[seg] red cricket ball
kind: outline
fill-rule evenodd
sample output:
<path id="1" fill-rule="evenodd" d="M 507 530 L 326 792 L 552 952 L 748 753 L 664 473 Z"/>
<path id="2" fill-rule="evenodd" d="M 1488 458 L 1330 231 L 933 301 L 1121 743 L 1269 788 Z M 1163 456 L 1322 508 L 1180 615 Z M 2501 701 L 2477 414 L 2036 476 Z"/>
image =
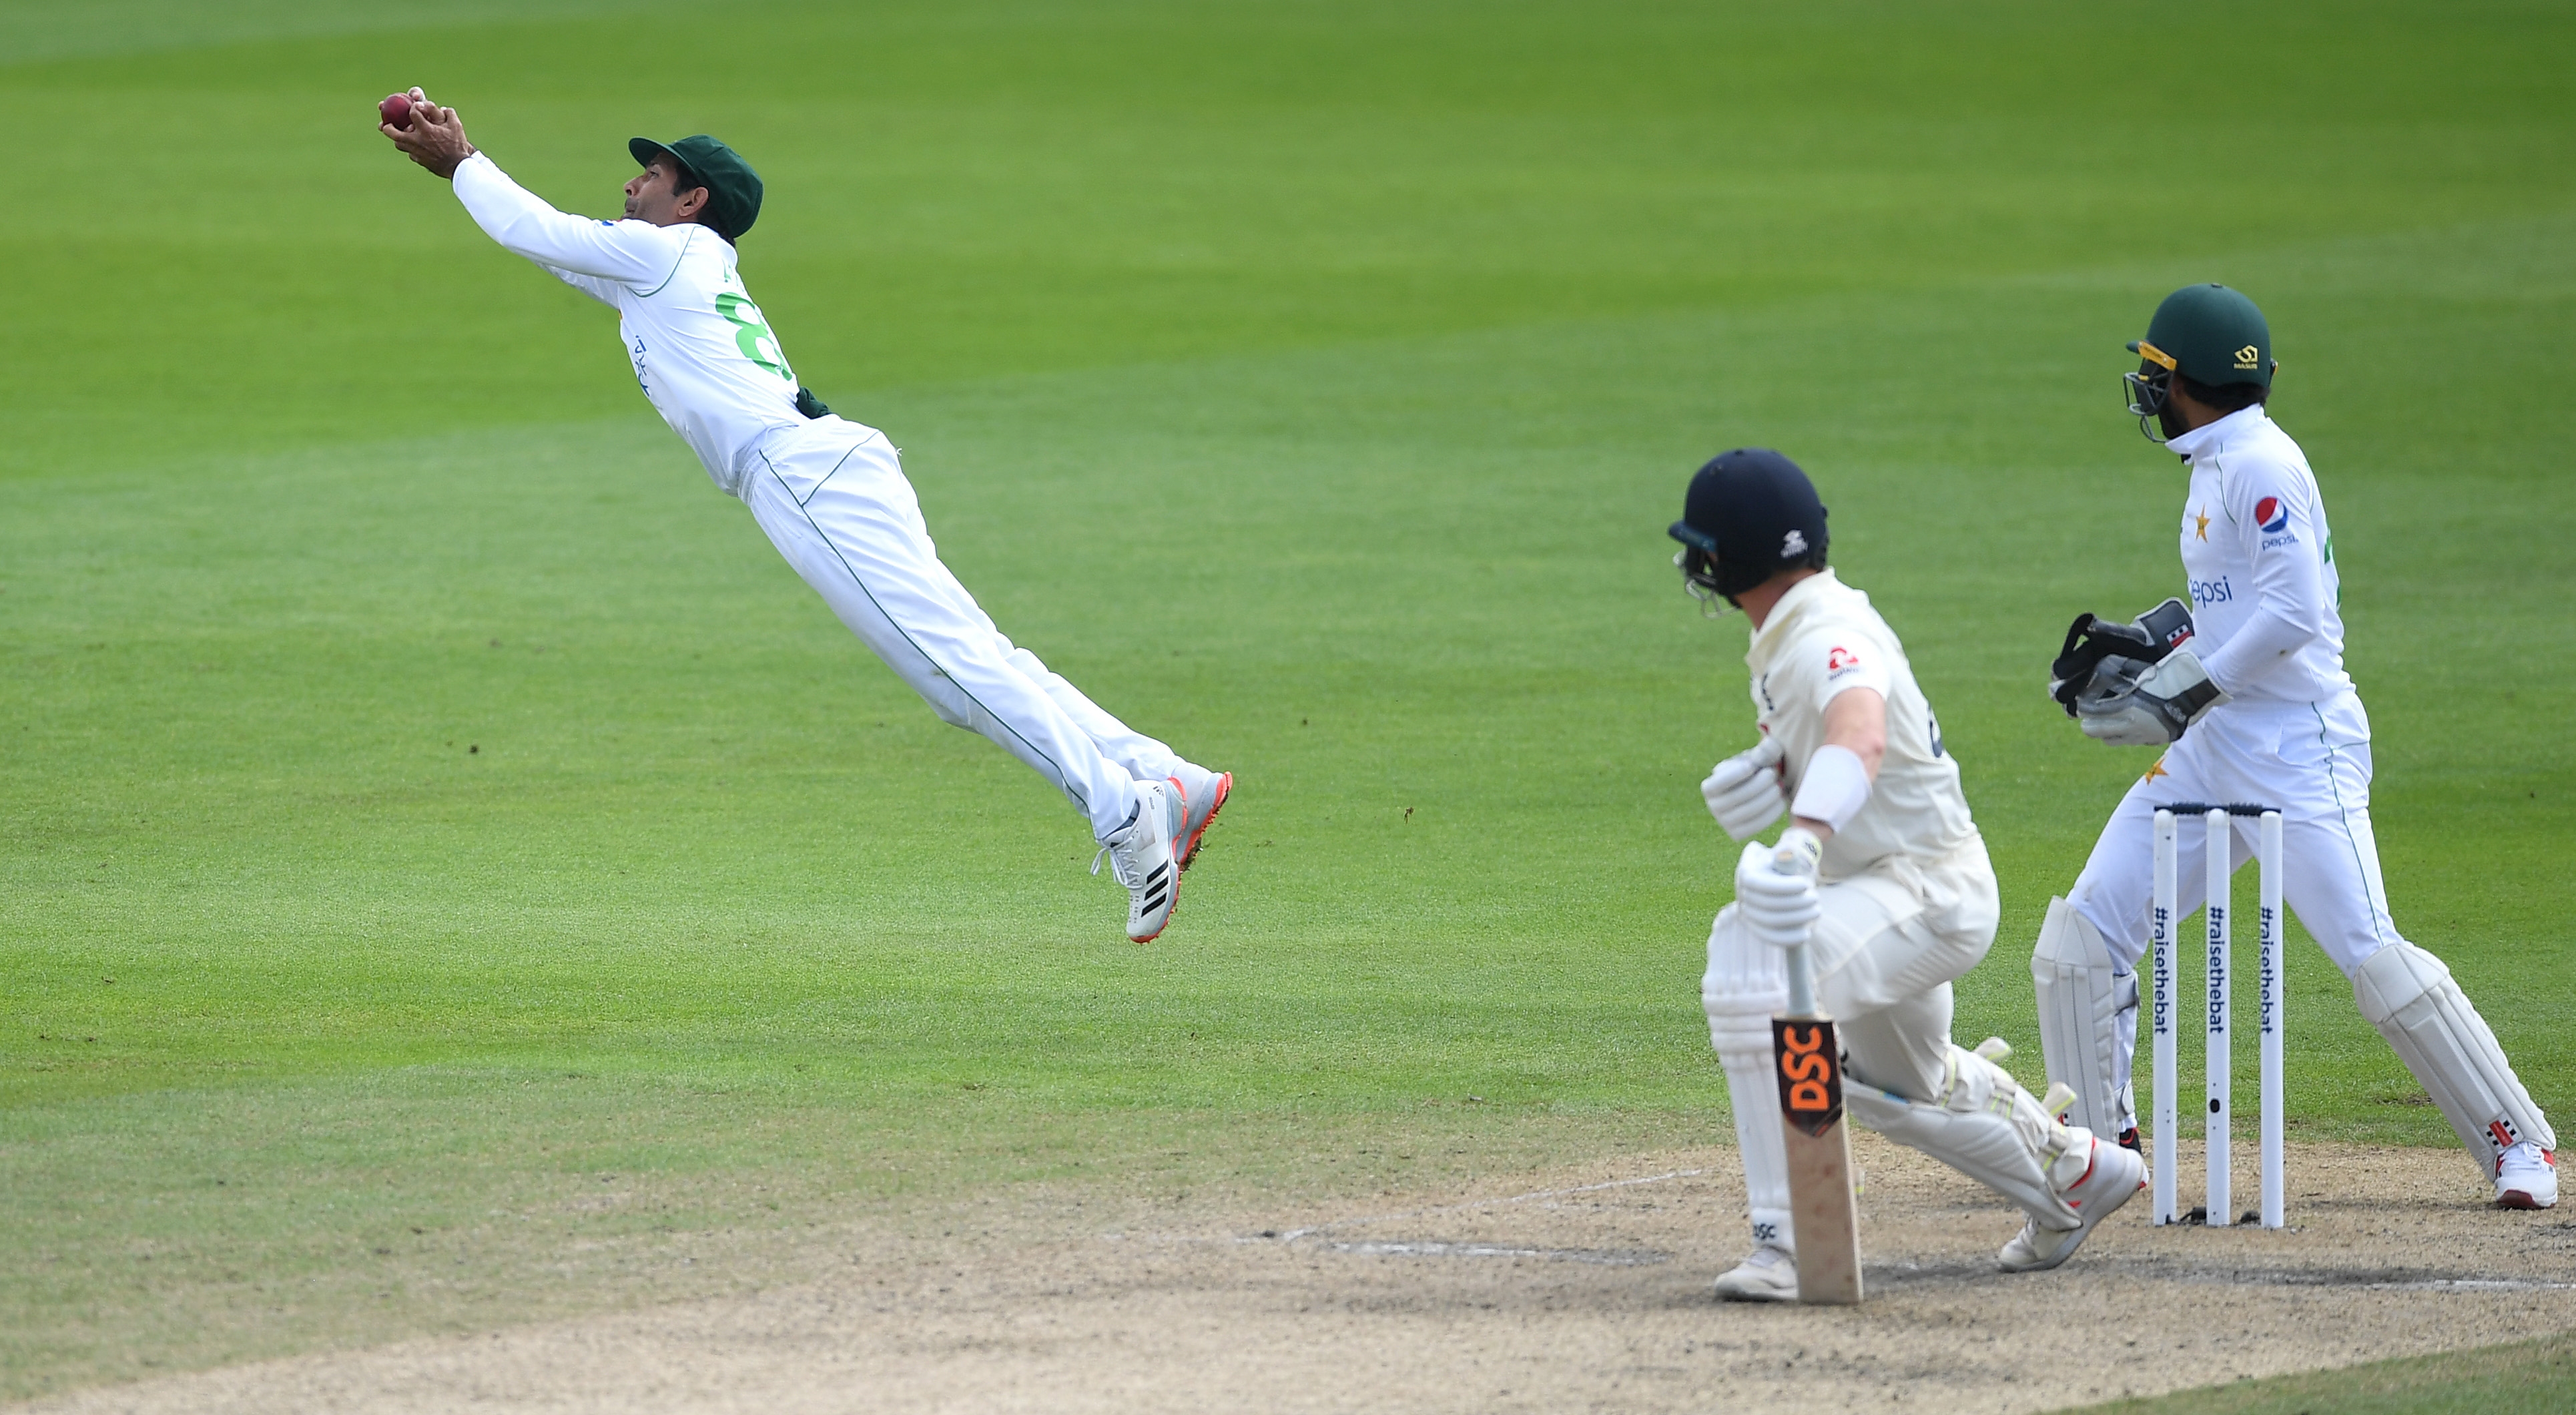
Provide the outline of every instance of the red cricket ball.
<path id="1" fill-rule="evenodd" d="M 384 98 L 379 105 L 380 116 L 383 124 L 399 129 L 409 129 L 411 121 L 412 100 L 405 93 L 395 93 Z"/>

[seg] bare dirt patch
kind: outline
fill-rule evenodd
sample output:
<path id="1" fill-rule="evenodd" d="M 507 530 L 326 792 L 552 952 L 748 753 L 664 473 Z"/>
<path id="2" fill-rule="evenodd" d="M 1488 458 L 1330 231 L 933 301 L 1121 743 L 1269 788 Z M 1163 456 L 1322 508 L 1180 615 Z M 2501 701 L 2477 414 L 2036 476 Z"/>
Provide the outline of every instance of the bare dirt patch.
<path id="1" fill-rule="evenodd" d="M 62 1412 L 257 1411 L 1638 1411 L 1815 1409 L 1821 1389 L 1843 1410 L 2017 1412 L 2576 1330 L 2576 1220 L 2487 1209 L 2475 1174 L 2456 1152 L 2316 1145 L 2293 1148 L 2290 1231 L 2152 1228 L 2142 1195 L 2057 1273 L 2008 1277 L 1991 1260 L 2018 1220 L 1983 1191 L 1913 1154 L 1859 1135 L 1869 1301 L 1858 1309 L 1721 1305 L 1707 1283 L 1742 1251 L 1742 1196 L 1731 1150 L 1711 1149 L 1640 1158 L 1510 1191 L 1386 1196 L 1366 1204 L 1270 1213 L 1235 1202 L 1126 1207 L 1105 1223 L 1099 1201 L 1040 1195 L 966 1203 L 909 1228 L 834 1231 L 832 1276 L 766 1291 L 453 1338 L 282 1360 L 70 1394 L 25 1409 Z M 2186 1150 L 2184 1192 L 2198 1184 L 2197 1154 Z"/>

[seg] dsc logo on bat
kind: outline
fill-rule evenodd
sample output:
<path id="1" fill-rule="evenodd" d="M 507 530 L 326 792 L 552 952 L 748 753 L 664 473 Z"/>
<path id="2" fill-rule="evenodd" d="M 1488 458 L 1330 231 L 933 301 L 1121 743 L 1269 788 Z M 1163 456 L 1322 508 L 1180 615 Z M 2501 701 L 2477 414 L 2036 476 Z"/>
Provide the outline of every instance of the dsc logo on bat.
<path id="1" fill-rule="evenodd" d="M 1772 1022 L 1776 1075 L 1782 1112 L 1787 1120 L 1810 1135 L 1821 1135 L 1842 1117 L 1843 1101 L 1839 1070 L 1839 1050 L 1833 1022 L 1814 1018 L 1774 1018 Z"/>

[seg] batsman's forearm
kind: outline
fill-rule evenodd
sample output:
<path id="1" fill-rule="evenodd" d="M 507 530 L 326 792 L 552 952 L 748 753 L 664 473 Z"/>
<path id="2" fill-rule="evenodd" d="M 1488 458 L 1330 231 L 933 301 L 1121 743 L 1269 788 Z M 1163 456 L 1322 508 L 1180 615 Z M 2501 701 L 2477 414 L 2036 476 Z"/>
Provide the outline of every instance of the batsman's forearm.
<path id="1" fill-rule="evenodd" d="M 1886 699 L 1874 688 L 1850 688 L 1836 695 L 1829 703 L 1825 712 L 1823 745 L 1842 747 L 1857 757 L 1870 780 L 1875 781 L 1886 750 Z"/>
<path id="2" fill-rule="evenodd" d="M 1830 741 L 1812 753 L 1790 807 L 1796 822 L 1825 839 L 1849 823 L 1867 803 L 1874 784 L 1874 764 L 1866 762 L 1850 748 Z"/>

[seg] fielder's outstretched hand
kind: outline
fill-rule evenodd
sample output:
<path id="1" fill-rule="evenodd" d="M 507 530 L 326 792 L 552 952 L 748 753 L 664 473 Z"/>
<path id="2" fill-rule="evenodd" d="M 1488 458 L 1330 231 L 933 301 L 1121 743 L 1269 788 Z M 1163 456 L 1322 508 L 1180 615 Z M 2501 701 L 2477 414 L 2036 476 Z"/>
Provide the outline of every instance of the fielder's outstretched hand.
<path id="1" fill-rule="evenodd" d="M 1789 807 L 1780 772 L 1784 752 L 1777 740 L 1766 736 L 1760 744 L 1719 764 L 1702 783 L 1702 795 L 1712 815 L 1734 840 L 1747 840 L 1769 827 Z"/>
<path id="2" fill-rule="evenodd" d="M 412 103 L 407 127 L 399 128 L 380 122 L 380 131 L 411 159 L 440 178 L 452 180 L 458 165 L 477 151 L 467 138 L 456 111 L 430 102 L 420 88 L 408 90 Z"/>

